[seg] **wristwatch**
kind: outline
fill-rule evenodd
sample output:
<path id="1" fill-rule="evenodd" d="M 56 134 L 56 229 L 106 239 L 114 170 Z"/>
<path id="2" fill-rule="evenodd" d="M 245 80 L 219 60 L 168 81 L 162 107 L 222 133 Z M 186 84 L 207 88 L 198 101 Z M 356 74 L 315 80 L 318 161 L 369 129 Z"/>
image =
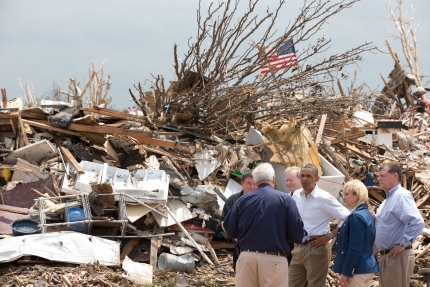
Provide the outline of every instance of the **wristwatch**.
<path id="1" fill-rule="evenodd" d="M 399 245 L 404 248 L 408 247 L 407 246 L 407 245 L 402 244 L 404 243 L 400 243 Z"/>
<path id="2" fill-rule="evenodd" d="M 327 235 L 329 238 L 329 239 L 333 239 L 334 235 L 330 232 L 328 232 Z"/>

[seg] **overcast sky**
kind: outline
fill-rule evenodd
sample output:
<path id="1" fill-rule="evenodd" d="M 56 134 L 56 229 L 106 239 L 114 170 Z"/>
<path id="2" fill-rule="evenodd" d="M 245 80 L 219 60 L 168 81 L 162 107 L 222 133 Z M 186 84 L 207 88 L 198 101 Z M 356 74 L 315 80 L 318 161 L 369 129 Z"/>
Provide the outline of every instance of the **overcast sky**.
<path id="1" fill-rule="evenodd" d="M 109 94 L 114 99 L 113 104 L 117 109 L 133 105 L 126 102 L 129 98 L 128 89 L 139 82 L 143 83 L 153 75 L 163 74 L 166 80 L 172 80 L 173 44 L 177 42 L 181 55 L 187 50 L 187 40 L 196 34 L 196 12 L 199 2 L 188 0 L 151 1 L 133 0 L 114 1 L 108 0 L 77 0 L 71 1 L 49 0 L 0 0 L 0 88 L 6 88 L 9 99 L 21 96 L 22 92 L 17 80 L 33 85 L 36 97 L 47 94 L 55 81 L 65 91 L 70 77 L 76 77 L 83 87 L 83 78 L 88 79 L 88 67 L 94 60 L 96 68 L 107 58 L 103 69 L 105 76 L 111 75 L 112 87 Z M 386 33 L 397 33 L 394 23 L 388 17 L 387 8 L 389 0 L 363 0 L 350 8 L 333 17 L 320 34 L 332 39 L 332 47 L 320 57 L 328 57 L 332 54 L 342 52 L 366 42 L 371 42 L 387 53 L 385 42 L 387 38 L 405 65 L 399 44 Z M 430 0 L 404 0 L 404 10 L 411 10 L 411 3 L 416 7 L 414 25 L 421 23 L 417 36 L 420 52 L 421 74 L 430 74 Z M 360 64 L 359 83 L 365 81 L 374 89 L 382 89 L 381 72 L 386 79 L 394 64 L 390 54 L 364 54 L 364 61 Z M 287 0 L 284 13 L 276 26 L 283 30 L 289 18 L 297 17 L 300 0 Z M 273 7 L 279 1 L 265 0 L 259 8 L 262 14 L 268 6 Z M 207 5 L 210 0 L 202 0 L 202 5 Z M 342 84 L 349 87 L 350 79 Z"/>

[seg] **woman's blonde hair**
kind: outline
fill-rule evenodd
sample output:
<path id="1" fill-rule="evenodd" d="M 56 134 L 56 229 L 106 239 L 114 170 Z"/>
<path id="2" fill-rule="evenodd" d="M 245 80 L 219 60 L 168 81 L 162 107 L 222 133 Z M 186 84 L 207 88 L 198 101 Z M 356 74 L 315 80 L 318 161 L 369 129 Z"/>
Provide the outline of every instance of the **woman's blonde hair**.
<path id="1" fill-rule="evenodd" d="M 346 182 L 342 189 L 343 193 L 347 190 L 354 195 L 358 196 L 356 206 L 357 206 L 362 203 L 366 203 L 367 208 L 369 208 L 369 203 L 368 192 L 367 188 L 361 181 L 357 180 L 353 180 Z"/>

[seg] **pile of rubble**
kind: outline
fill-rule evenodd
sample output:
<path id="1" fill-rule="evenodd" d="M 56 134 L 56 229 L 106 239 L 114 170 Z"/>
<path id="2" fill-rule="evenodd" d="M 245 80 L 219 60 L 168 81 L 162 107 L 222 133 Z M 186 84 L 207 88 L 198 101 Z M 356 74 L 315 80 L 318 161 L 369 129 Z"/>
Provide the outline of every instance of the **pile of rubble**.
<path id="1" fill-rule="evenodd" d="M 251 109 L 228 116 L 228 107 L 236 100 L 231 96 L 228 103 L 217 102 L 213 116 L 222 111 L 219 121 L 206 126 L 200 111 L 187 112 L 186 104 L 195 101 L 195 95 L 181 103 L 182 109 L 172 105 L 161 106 L 152 92 L 143 92 L 139 84 L 140 100 L 133 96 L 141 111 L 130 109 L 123 112 L 108 109 L 99 103 L 86 107 L 59 101 L 44 101 L 38 106 L 24 108 L 18 99 L 8 101 L 4 89 L 0 114 L 0 184 L 1 188 L 0 221 L 0 249 L 8 251 L 0 253 L 0 263 L 11 263 L 2 269 L 2 286 L 17 285 L 49 286 L 59 284 L 70 286 L 83 285 L 124 286 L 129 282 L 167 286 L 165 282 L 173 282 L 179 286 L 227 286 L 233 282 L 229 251 L 235 246 L 220 227 L 220 216 L 226 197 L 241 191 L 240 177 L 261 162 L 271 162 L 276 172 L 276 189 L 287 192 L 284 169 L 311 162 L 319 167 L 321 178 L 317 184 L 341 201 L 340 191 L 344 182 L 353 178 L 362 180 L 368 188 L 372 206 L 376 210 L 386 195 L 377 187 L 377 166 L 387 161 L 398 161 L 405 168 L 401 184 L 411 191 L 427 227 L 414 245 L 416 256 L 416 269 L 430 267 L 430 198 L 430 142 L 425 94 L 428 89 L 416 88 L 416 93 L 410 93 L 414 80 L 397 63 L 389 81 L 370 109 L 350 108 L 349 104 L 358 102 L 356 95 L 327 98 L 318 107 L 316 98 L 290 99 L 301 104 L 288 109 L 294 117 L 269 117 L 267 113 L 281 109 L 280 103 L 251 101 L 246 104 Z M 190 72 L 182 81 L 172 84 L 170 91 L 184 97 L 201 85 L 197 74 Z M 337 286 L 337 276 L 330 271 L 327 280 L 328 286 Z M 229 92 L 256 95 L 250 86 Z M 10 262 L 38 264 L 15 266 Z M 238 96 L 237 101 L 246 102 L 246 96 Z M 311 114 L 304 111 L 314 105 Z M 57 262 L 57 267 L 50 267 L 50 262 Z M 228 130 L 220 128 L 228 123 Z"/>

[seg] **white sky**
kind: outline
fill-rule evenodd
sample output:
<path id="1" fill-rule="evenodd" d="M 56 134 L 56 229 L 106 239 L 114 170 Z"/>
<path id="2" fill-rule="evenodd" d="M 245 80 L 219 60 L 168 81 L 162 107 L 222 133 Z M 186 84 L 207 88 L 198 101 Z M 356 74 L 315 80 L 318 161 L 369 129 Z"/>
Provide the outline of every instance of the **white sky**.
<path id="1" fill-rule="evenodd" d="M 83 78 L 88 79 L 88 67 L 94 60 L 96 68 L 107 58 L 103 69 L 106 77 L 109 73 L 113 84 L 108 96 L 112 96 L 115 109 L 135 105 L 126 102 L 129 98 L 128 88 L 135 90 L 133 85 L 151 78 L 151 75 L 163 74 L 167 81 L 172 80 L 173 44 L 177 42 L 180 56 L 187 51 L 187 40 L 196 34 L 196 12 L 199 2 L 188 0 L 177 1 L 171 0 L 145 1 L 139 0 L 116 1 L 110 0 L 78 0 L 70 1 L 48 0 L 0 0 L 0 87 L 6 88 L 9 100 L 22 95 L 17 78 L 23 83 L 33 84 L 36 97 L 40 97 L 51 89 L 54 82 L 60 84 L 61 88 L 66 91 L 70 77 L 76 77 L 83 88 Z M 387 8 L 388 0 L 363 0 L 350 8 L 333 17 L 320 34 L 332 39 L 332 47 L 321 58 L 345 51 L 366 42 L 373 42 L 380 50 L 388 52 L 384 40 L 388 39 L 404 64 L 404 58 L 399 45 L 394 39 L 388 37 L 387 31 L 398 34 L 394 24 L 388 17 Z M 430 18 L 428 14 L 430 7 L 430 0 L 404 0 L 404 10 L 411 10 L 411 3 L 416 8 L 414 22 L 414 26 L 421 23 L 417 36 L 420 52 L 421 74 L 430 73 Z M 380 90 L 382 86 L 380 72 L 386 79 L 394 64 L 390 54 L 363 54 L 364 61 L 360 63 L 358 84 L 366 81 L 373 89 Z M 285 28 L 282 22 L 297 16 L 299 0 L 287 0 L 283 16 L 279 19 L 277 25 L 281 30 Z M 263 4 L 258 8 L 262 12 L 276 4 L 277 0 L 261 0 Z M 350 85 L 352 77 L 342 84 L 345 88 Z M 202 6 L 209 4 L 210 0 L 202 0 Z"/>

